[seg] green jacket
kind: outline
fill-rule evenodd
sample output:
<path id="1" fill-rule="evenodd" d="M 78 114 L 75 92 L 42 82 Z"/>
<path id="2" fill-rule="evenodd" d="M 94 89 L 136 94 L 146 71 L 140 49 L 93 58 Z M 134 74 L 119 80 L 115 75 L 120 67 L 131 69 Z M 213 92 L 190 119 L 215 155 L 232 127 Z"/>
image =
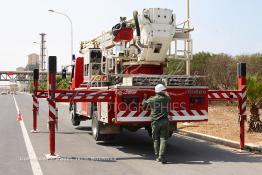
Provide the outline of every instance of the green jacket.
<path id="1" fill-rule="evenodd" d="M 143 108 L 145 108 L 149 106 L 151 107 L 151 115 L 152 121 L 156 121 L 160 119 L 161 118 L 167 118 L 168 116 L 168 104 L 170 101 L 171 100 L 170 97 L 164 94 L 156 94 L 156 95 L 148 99 L 144 99 L 142 103 Z"/>

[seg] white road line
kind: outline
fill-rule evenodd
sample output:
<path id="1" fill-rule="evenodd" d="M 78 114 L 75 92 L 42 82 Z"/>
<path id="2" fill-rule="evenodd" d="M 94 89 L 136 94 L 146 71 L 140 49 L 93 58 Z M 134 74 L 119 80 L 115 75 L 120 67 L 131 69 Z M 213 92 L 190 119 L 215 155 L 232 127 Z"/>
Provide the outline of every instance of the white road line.
<path id="1" fill-rule="evenodd" d="M 36 155 L 33 147 L 31 142 L 27 131 L 23 120 L 22 120 L 20 121 L 19 121 L 22 131 L 24 139 L 28 154 L 30 161 L 31 167 L 34 175 L 43 175 L 39 162 Z M 15 98 L 13 94 L 13 97 L 16 108 L 18 114 L 19 112 L 19 108 L 18 106 Z"/>

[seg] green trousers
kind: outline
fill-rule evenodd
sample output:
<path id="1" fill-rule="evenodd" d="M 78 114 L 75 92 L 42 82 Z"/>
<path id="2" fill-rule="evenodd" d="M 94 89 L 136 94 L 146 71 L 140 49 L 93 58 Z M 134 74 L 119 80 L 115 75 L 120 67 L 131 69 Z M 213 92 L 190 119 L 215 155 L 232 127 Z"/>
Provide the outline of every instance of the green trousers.
<path id="1" fill-rule="evenodd" d="M 167 142 L 169 134 L 169 123 L 168 119 L 160 119 L 156 121 L 154 121 L 151 123 L 152 131 L 152 136 L 154 148 L 154 151 L 156 156 L 161 158 L 166 156 L 166 150 Z"/>

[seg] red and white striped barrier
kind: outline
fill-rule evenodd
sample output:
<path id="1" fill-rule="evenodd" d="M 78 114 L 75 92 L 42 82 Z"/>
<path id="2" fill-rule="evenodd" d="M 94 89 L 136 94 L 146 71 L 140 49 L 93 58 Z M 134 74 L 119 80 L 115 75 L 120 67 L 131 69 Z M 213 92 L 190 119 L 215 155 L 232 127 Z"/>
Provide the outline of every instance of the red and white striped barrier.
<path id="1" fill-rule="evenodd" d="M 33 97 L 33 130 L 31 130 L 32 133 L 36 133 L 40 131 L 37 130 L 37 117 L 39 109 L 39 104 L 38 99 L 35 95 L 31 96 Z"/>
<path id="2" fill-rule="evenodd" d="M 36 96 L 33 96 L 33 109 L 38 109 L 39 108 L 39 104 L 38 99 Z"/>
<path id="3" fill-rule="evenodd" d="M 49 159 L 57 158 L 58 157 L 55 153 L 55 127 L 57 123 L 57 113 L 55 97 L 56 89 L 56 70 L 57 64 L 56 62 L 57 60 L 55 56 L 49 56 L 48 67 L 48 98 L 49 112 L 48 119 L 49 129 L 49 138 L 50 154 L 46 156 Z"/>
<path id="4" fill-rule="evenodd" d="M 55 98 L 56 102 L 95 102 L 110 102 L 114 101 L 114 97 L 115 93 L 114 91 L 106 91 L 88 90 L 73 91 L 71 90 L 57 90 L 55 94 Z"/>
<path id="5" fill-rule="evenodd" d="M 33 96 L 32 94 L 33 100 L 33 111 L 32 109 L 33 113 L 33 130 L 31 130 L 32 133 L 36 133 L 40 131 L 37 130 L 37 117 L 39 109 L 39 104 L 37 95 L 38 87 L 39 74 L 39 70 L 38 69 L 34 69 L 33 74 Z"/>
<path id="6" fill-rule="evenodd" d="M 242 93 L 241 98 L 239 101 L 239 112 L 240 130 L 240 148 L 243 149 L 245 148 L 245 130 L 246 112 L 246 99 L 247 101 L 246 92 L 246 64 L 244 63 L 238 63 L 238 70 L 237 68 L 238 76 L 238 91 L 239 89 Z"/>
<path id="7" fill-rule="evenodd" d="M 247 114 L 246 110 L 247 102 L 247 92 L 246 85 L 242 85 L 241 89 L 242 88 L 241 102 L 240 100 L 239 104 L 240 110 L 240 115 L 242 115 L 246 116 Z"/>
<path id="8" fill-rule="evenodd" d="M 208 111 L 206 110 L 173 110 L 169 112 L 169 116 L 168 116 L 170 121 L 196 121 L 207 120 L 208 118 Z M 117 121 L 127 122 L 131 122 L 144 121 L 144 122 L 151 121 L 150 115 L 150 111 L 119 111 L 117 115 Z"/>
<path id="9" fill-rule="evenodd" d="M 209 90 L 208 93 L 208 99 L 211 100 L 227 100 L 225 101 L 234 100 L 240 100 L 242 96 L 242 92 L 241 91 L 233 90 L 225 90 L 227 91 L 219 90 Z"/>
<path id="10" fill-rule="evenodd" d="M 46 90 L 37 90 L 36 94 L 37 98 L 47 98 L 48 96 L 48 91 Z"/>
<path id="11" fill-rule="evenodd" d="M 204 115 L 208 115 L 208 111 L 206 110 L 180 110 L 176 111 L 178 110 L 174 110 L 170 112 L 172 116 L 197 116 Z"/>
<path id="12" fill-rule="evenodd" d="M 171 113 L 169 117 L 171 119 L 169 120 L 178 121 L 197 121 L 208 120 L 208 111 L 206 110 L 177 110 L 179 111 L 174 110 L 169 113 Z"/>
<path id="13" fill-rule="evenodd" d="M 49 100 L 49 121 L 55 122 L 56 124 L 57 120 L 56 122 L 57 118 L 57 113 L 56 104 L 54 100 Z"/>

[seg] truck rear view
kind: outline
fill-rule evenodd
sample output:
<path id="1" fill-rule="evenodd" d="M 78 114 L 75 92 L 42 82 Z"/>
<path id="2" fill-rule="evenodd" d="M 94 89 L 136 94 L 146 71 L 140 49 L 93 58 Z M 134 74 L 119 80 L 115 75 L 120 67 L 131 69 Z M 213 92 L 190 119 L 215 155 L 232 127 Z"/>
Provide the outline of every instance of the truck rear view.
<path id="1" fill-rule="evenodd" d="M 171 98 L 171 101 L 168 107 L 170 125 L 170 137 L 178 121 L 183 122 L 208 121 L 208 88 L 204 86 L 197 86 L 197 76 L 183 75 L 179 75 L 169 74 L 165 74 L 165 70 L 168 66 L 169 62 L 174 59 L 181 59 L 188 60 L 192 59 L 192 41 L 190 37 L 191 28 L 185 28 L 185 21 L 181 26 L 176 24 L 176 17 L 172 10 L 159 8 L 151 8 L 145 9 L 140 13 L 133 11 L 133 19 L 128 20 L 124 17 L 120 17 L 120 22 L 112 27 L 112 30 L 108 31 L 97 37 L 88 41 L 83 41 L 80 46 L 80 55 L 75 61 L 71 88 L 77 90 L 83 90 L 87 89 L 100 90 L 99 93 L 93 93 L 91 98 L 97 99 L 110 98 L 109 102 L 81 102 L 71 103 L 70 108 L 72 116 L 72 124 L 76 126 L 82 121 L 87 120 L 92 120 L 92 132 L 95 140 L 100 140 L 111 139 L 125 129 L 132 131 L 136 131 L 141 128 L 147 129 L 151 133 L 150 122 L 150 108 L 142 109 L 142 102 L 145 96 L 149 97 L 155 95 L 154 88 L 157 84 L 164 84 Z M 115 92 L 107 98 L 107 91 Z M 184 47 L 181 50 L 179 47 L 181 42 Z"/>

